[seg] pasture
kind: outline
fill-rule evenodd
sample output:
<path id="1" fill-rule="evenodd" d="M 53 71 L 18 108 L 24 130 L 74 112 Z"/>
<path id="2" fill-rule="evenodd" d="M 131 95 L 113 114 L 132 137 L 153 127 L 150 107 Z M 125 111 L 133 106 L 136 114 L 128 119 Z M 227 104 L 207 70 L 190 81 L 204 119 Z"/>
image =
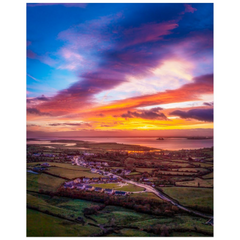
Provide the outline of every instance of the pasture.
<path id="1" fill-rule="evenodd" d="M 175 182 L 175 185 L 178 186 L 196 187 L 207 187 L 212 188 L 213 186 L 213 179 L 207 179 L 195 178 L 194 180 L 190 181 Z"/>
<path id="2" fill-rule="evenodd" d="M 57 189 L 61 184 L 65 182 L 65 180 L 57 177 L 51 176 L 47 174 L 42 173 L 38 174 L 27 173 L 27 190 L 36 191 L 42 190 L 49 191 L 56 191 Z"/>
<path id="3" fill-rule="evenodd" d="M 46 171 L 49 173 L 59 176 L 64 177 L 69 179 L 73 179 L 78 177 L 82 177 L 97 178 L 102 176 L 100 175 L 95 173 L 91 173 L 88 169 L 84 168 L 87 170 L 78 170 L 70 169 L 59 167 L 51 167 Z"/>
<path id="4" fill-rule="evenodd" d="M 91 186 L 104 188 L 105 190 L 106 188 L 122 191 L 135 192 L 139 191 L 143 191 L 145 189 L 131 184 L 129 184 L 122 186 L 116 183 L 104 183 L 106 184 L 102 183 L 104 184 L 90 184 Z"/>
<path id="5" fill-rule="evenodd" d="M 195 206 L 202 207 L 208 207 L 212 209 L 213 209 L 213 193 L 212 189 L 201 188 L 181 187 L 162 187 L 163 192 L 175 199 L 179 201 L 179 203 L 185 206 L 191 207 Z"/>

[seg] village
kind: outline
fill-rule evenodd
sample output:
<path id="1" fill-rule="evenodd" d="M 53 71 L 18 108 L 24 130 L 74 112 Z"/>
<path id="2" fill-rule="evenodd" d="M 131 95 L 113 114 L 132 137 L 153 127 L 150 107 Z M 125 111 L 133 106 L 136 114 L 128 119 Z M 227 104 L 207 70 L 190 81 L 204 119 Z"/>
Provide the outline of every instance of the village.
<path id="1" fill-rule="evenodd" d="M 114 149 L 117 145 L 111 145 L 112 149 L 109 149 L 109 144 L 101 145 L 101 148 L 93 148 L 96 144 L 88 145 L 88 149 L 81 149 L 76 146 L 66 146 L 62 145 L 27 145 L 27 169 L 28 209 L 32 208 L 48 213 L 49 202 L 43 203 L 40 199 L 50 198 L 53 205 L 55 204 L 55 200 L 62 202 L 66 201 L 74 201 L 74 206 L 70 207 L 75 209 L 75 201 L 78 207 L 80 200 L 84 206 L 90 201 L 94 202 L 93 207 L 85 207 L 80 211 L 87 212 L 94 212 L 95 205 L 103 203 L 106 206 L 126 207 L 132 211 L 136 211 L 140 213 L 147 213 L 149 217 L 155 214 L 166 217 L 176 218 L 188 213 L 195 215 L 202 224 L 205 234 L 211 234 L 212 229 L 207 226 L 213 225 L 212 208 L 213 160 L 212 149 L 206 149 L 171 151 L 148 149 L 141 150 L 139 146 L 121 145 L 126 150 L 120 149 Z M 80 217 L 86 221 L 87 216 L 80 213 L 75 217 L 74 212 L 68 214 L 68 219 L 75 220 Z M 65 216 L 60 203 L 57 213 L 54 212 L 55 206 L 52 207 L 51 214 Z M 195 203 L 196 196 L 202 201 Z M 94 218 L 98 218 L 98 215 L 94 216 Z M 129 210 L 125 210 L 129 214 Z M 108 219 L 111 219 L 109 214 Z"/>

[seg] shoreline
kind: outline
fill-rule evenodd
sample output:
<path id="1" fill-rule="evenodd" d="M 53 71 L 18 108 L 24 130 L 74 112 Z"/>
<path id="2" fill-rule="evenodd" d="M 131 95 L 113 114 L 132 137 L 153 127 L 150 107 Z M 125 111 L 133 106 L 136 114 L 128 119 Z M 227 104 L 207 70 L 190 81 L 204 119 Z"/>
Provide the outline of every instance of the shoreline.
<path id="1" fill-rule="evenodd" d="M 51 139 L 47 140 L 43 139 L 27 139 L 26 144 L 29 145 L 61 145 L 64 147 L 70 147 L 76 149 L 81 149 L 80 143 L 84 145 L 89 144 L 90 146 L 84 149 L 94 150 L 97 144 L 98 145 L 115 145 L 119 146 L 119 145 L 126 148 L 128 147 L 133 148 L 141 148 L 133 151 L 159 151 L 165 150 L 163 151 L 175 151 L 201 149 L 207 148 L 211 148 L 214 146 L 210 147 L 200 147 L 176 148 L 172 149 L 162 148 L 151 147 L 144 145 L 138 144 L 134 144 L 115 142 L 109 142 L 85 141 L 81 140 L 65 139 Z M 109 150 L 122 150 L 120 149 L 112 149 L 110 148 L 114 146 L 109 146 Z M 70 143 L 76 143 L 76 145 L 72 146 L 67 145 Z M 124 150 L 129 150 L 127 149 L 121 149 Z M 41 142 L 46 142 L 44 143 L 39 143 Z M 34 143 L 29 143 L 29 142 L 33 142 Z M 90 145 L 95 145 L 93 146 Z"/>

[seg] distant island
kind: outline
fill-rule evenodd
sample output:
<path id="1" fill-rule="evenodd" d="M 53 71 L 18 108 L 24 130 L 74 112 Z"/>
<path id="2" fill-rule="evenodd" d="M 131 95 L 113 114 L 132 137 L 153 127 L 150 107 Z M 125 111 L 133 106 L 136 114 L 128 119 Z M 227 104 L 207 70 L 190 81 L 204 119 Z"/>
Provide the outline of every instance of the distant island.
<path id="1" fill-rule="evenodd" d="M 160 137 L 155 140 L 164 140 L 164 138 L 160 138 Z"/>

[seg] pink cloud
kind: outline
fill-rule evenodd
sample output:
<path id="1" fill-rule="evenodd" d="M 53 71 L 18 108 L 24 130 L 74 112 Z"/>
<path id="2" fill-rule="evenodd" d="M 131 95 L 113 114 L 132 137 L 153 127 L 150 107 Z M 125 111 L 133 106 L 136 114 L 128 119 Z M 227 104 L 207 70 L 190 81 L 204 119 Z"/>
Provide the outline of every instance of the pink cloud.
<path id="1" fill-rule="evenodd" d="M 183 14 L 187 12 L 195 13 L 193 12 L 198 10 L 197 9 L 192 7 L 192 6 L 188 4 L 184 4 L 185 8 L 185 12 L 184 10 Z"/>
<path id="2" fill-rule="evenodd" d="M 171 34 L 171 30 L 172 30 L 178 27 L 178 24 L 175 22 L 166 22 L 162 23 L 151 23 L 142 25 L 141 27 L 128 29 L 124 31 L 124 34 L 127 40 L 124 47 L 127 46 L 135 45 L 141 43 L 156 41 L 163 39 L 163 35 L 164 36 Z"/>
<path id="3" fill-rule="evenodd" d="M 27 52 L 27 58 L 34 59 L 38 56 L 32 51 L 28 49 Z"/>

